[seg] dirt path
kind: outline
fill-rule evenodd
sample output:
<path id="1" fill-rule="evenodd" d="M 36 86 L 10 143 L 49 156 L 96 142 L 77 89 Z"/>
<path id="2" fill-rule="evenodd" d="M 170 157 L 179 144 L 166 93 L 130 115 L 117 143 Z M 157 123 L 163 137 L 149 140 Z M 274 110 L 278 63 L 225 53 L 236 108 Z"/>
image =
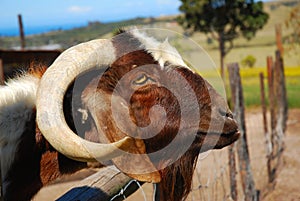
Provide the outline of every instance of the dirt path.
<path id="1" fill-rule="evenodd" d="M 284 160 L 284 164 L 278 175 L 276 185 L 274 191 L 268 194 L 263 201 L 300 201 L 300 109 L 294 109 L 289 111 L 289 117 L 288 124 L 285 141 L 286 148 L 284 152 L 283 158 Z"/>

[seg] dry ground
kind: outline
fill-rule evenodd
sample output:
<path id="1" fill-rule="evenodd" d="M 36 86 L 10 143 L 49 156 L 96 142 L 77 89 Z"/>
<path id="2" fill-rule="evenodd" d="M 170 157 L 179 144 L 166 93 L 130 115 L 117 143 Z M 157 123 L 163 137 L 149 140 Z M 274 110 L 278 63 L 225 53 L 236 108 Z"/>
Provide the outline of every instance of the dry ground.
<path id="1" fill-rule="evenodd" d="M 275 190 L 270 193 L 265 197 L 264 201 L 300 201 L 300 109 L 293 109 L 295 110 L 290 110 L 289 114 L 288 127 L 286 134 L 285 145 L 286 143 L 286 149 L 284 153 L 284 165 L 281 170 L 277 178 L 277 183 L 275 187 Z"/>
<path id="2" fill-rule="evenodd" d="M 252 171 L 256 188 L 260 190 L 261 198 L 262 201 L 300 201 L 300 117 L 300 109 L 293 109 L 289 110 L 289 118 L 287 124 L 287 129 L 285 137 L 285 150 L 283 156 L 283 162 L 281 167 L 278 172 L 275 188 L 271 190 L 268 184 L 266 150 L 261 110 L 259 108 L 246 111 L 246 128 Z M 214 151 L 202 156 L 198 162 L 197 168 L 194 177 L 194 185 L 193 190 L 187 200 L 190 201 L 204 201 L 231 200 L 230 195 L 228 176 L 228 160 L 227 149 L 216 151 Z M 127 199 L 128 201 L 144 200 L 142 191 L 139 191 Z M 152 185 L 144 185 L 144 191 L 148 200 L 152 200 Z M 244 199 L 239 176 L 238 174 L 238 200 L 241 201 Z"/>

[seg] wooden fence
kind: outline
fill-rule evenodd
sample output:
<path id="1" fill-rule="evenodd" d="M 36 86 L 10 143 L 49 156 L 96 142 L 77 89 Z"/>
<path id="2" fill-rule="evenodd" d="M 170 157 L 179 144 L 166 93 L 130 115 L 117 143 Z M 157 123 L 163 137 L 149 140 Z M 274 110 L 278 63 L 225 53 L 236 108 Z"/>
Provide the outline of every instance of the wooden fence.
<path id="1" fill-rule="evenodd" d="M 269 132 L 267 125 L 265 129 L 266 143 L 268 150 L 268 156 L 267 154 L 268 162 L 268 174 L 270 187 L 274 188 L 277 171 L 281 163 L 282 155 L 284 148 L 284 141 L 283 139 L 286 128 L 286 124 L 288 113 L 288 107 L 285 82 L 284 69 L 283 63 L 279 49 L 275 54 L 275 63 L 272 57 L 267 57 L 267 65 L 268 91 L 270 114 L 270 130 Z M 263 115 L 265 119 L 266 117 L 266 104 L 264 90 L 265 86 L 263 80 L 264 78 L 262 73 L 260 74 L 261 84 L 261 96 Z M 267 123 L 267 118 L 263 121 Z"/>
<path id="2" fill-rule="evenodd" d="M 243 91 L 240 74 L 239 71 L 239 67 L 237 63 L 233 63 L 228 65 L 229 78 L 230 82 L 231 94 L 231 99 L 233 110 L 234 116 L 238 123 L 241 135 L 240 139 L 236 143 L 236 150 L 238 154 L 239 163 L 239 167 L 242 185 L 243 192 L 245 196 L 245 201 L 255 201 L 259 200 L 259 196 L 255 187 L 254 180 L 252 174 L 250 163 L 250 158 L 248 148 L 246 127 L 245 124 L 245 117 Z M 230 174 L 231 191 L 231 195 L 233 200 L 237 201 L 237 191 L 235 174 L 236 170 L 235 153 L 235 147 L 231 146 L 229 150 L 229 158 L 230 168 L 231 176 Z"/>
<path id="3" fill-rule="evenodd" d="M 66 191 L 63 195 L 56 199 L 58 201 L 69 201 L 74 200 L 78 201 L 99 200 L 111 200 L 115 201 L 122 200 L 127 197 L 137 189 L 141 184 L 136 181 L 136 182 L 127 176 L 122 173 L 112 166 L 102 168 L 96 173 L 70 187 L 66 189 Z"/>
<path id="4" fill-rule="evenodd" d="M 267 116 L 267 99 L 265 93 L 264 77 L 262 72 L 259 76 L 261 91 L 261 100 L 263 120 L 262 124 L 264 129 L 267 154 L 266 156 L 267 160 L 268 182 L 269 183 L 268 190 L 273 190 L 278 172 L 279 169 L 282 164 L 282 154 L 284 150 L 284 136 L 288 114 L 287 99 L 285 83 L 284 68 L 282 59 L 279 49 L 275 54 L 275 63 L 272 57 L 267 57 L 268 91 L 268 98 L 270 114 L 270 125 L 268 125 Z M 260 200 L 260 191 L 256 189 L 251 169 L 251 163 L 249 159 L 249 154 L 247 142 L 247 134 L 245 124 L 243 98 L 243 91 L 239 71 L 239 67 L 237 63 L 228 64 L 229 79 L 230 81 L 232 109 L 236 119 L 238 121 L 241 134 L 241 139 L 229 148 L 230 189 L 231 198 L 236 201 L 237 199 L 237 183 L 236 172 L 240 172 L 242 190 L 243 188 L 244 197 L 246 201 L 256 201 Z M 236 170 L 236 163 L 235 152 L 237 152 L 238 157 L 239 171 Z M 264 192 L 265 195 L 268 192 Z"/>

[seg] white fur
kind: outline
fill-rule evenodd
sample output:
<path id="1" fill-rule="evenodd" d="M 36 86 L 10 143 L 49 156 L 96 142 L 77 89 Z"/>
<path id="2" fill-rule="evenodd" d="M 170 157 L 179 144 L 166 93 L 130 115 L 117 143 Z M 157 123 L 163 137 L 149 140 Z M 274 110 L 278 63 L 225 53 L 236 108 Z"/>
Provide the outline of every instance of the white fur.
<path id="1" fill-rule="evenodd" d="M 15 154 L 17 150 L 18 143 L 23 132 L 25 127 L 26 122 L 30 120 L 35 106 L 36 92 L 39 81 L 39 79 L 30 75 L 25 74 L 16 79 L 10 81 L 4 86 L 0 86 L 0 147 L 1 167 L 2 177 L 4 178 L 14 159 Z"/>
<path id="2" fill-rule="evenodd" d="M 187 67 L 187 66 L 178 52 L 174 47 L 169 44 L 168 39 L 166 39 L 163 43 L 159 42 L 155 39 L 146 35 L 146 34 L 140 32 L 136 29 L 134 29 L 130 32 L 143 44 L 142 48 L 146 50 L 152 55 L 155 60 L 159 62 L 160 66 L 163 67 L 166 62 L 176 65 Z"/>

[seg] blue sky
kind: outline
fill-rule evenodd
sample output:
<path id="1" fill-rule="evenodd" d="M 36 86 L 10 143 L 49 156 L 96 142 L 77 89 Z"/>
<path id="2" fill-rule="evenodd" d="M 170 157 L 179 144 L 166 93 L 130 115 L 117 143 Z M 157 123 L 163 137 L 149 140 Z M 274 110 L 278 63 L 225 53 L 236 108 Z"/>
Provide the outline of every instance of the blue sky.
<path id="1" fill-rule="evenodd" d="M 180 0 L 50 0 L 0 0 L 0 35 L 2 30 L 5 29 L 18 28 L 17 14 L 22 14 L 23 23 L 25 27 L 62 25 L 61 26 L 73 24 L 83 25 L 90 21 L 100 21 L 102 22 L 115 21 L 137 17 L 144 17 L 166 15 L 175 14 L 179 13 L 178 8 L 180 5 Z"/>

